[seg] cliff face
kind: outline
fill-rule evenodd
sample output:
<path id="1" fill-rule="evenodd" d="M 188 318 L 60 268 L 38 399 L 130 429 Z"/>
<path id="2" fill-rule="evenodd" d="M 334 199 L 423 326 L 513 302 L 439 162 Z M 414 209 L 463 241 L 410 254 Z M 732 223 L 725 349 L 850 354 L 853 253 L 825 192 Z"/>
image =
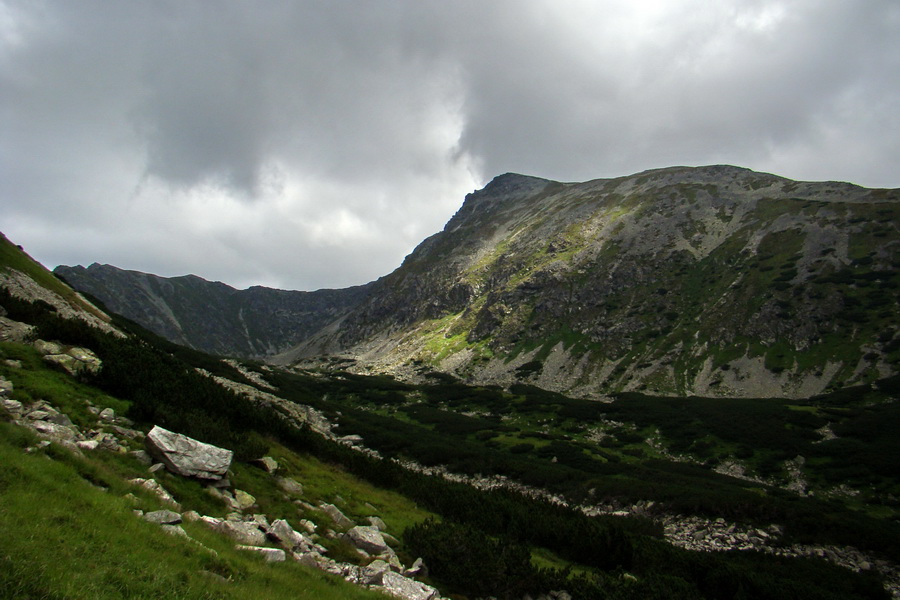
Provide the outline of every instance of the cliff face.
<path id="1" fill-rule="evenodd" d="M 843 183 L 803 183 L 729 166 L 658 169 L 623 178 L 566 184 L 511 174 L 503 175 L 470 196 L 442 232 L 424 241 L 396 271 L 378 282 L 378 291 L 341 321 L 280 357 L 284 362 L 326 353 L 341 353 L 377 370 L 407 372 L 409 364 L 432 365 L 475 381 L 505 383 L 523 378 L 550 389 L 586 394 L 612 390 L 645 390 L 660 393 L 754 396 L 816 394 L 830 385 L 844 385 L 897 371 L 898 232 L 900 191 L 869 190 Z"/>
<path id="2" fill-rule="evenodd" d="M 61 266 L 53 271 L 75 288 L 98 298 L 111 310 L 137 322 L 155 333 L 177 343 L 215 354 L 249 357 L 264 357 L 286 350 L 320 329 L 322 325 L 339 318 L 366 296 L 369 286 L 361 286 L 339 290 L 321 290 L 314 292 L 293 292 L 260 287 L 238 290 L 218 282 L 210 282 L 195 276 L 165 278 L 135 271 L 127 271 L 108 265 L 94 264 L 86 268 Z"/>
<path id="3" fill-rule="evenodd" d="M 174 340 L 213 352 L 267 357 L 274 362 L 289 363 L 331 356 L 354 360 L 359 368 L 413 377 L 426 370 L 446 371 L 474 382 L 506 384 L 524 380 L 549 389 L 590 396 L 611 391 L 642 390 L 653 393 L 742 396 L 807 395 L 897 372 L 900 350 L 897 316 L 900 256 L 900 190 L 869 190 L 846 183 L 803 183 L 731 166 L 663 168 L 626 177 L 564 184 L 515 174 L 500 175 L 483 189 L 470 194 L 443 231 L 423 241 L 395 272 L 361 288 L 303 293 L 252 288 L 241 292 L 194 277 L 167 279 L 100 266 L 56 269 L 78 289 L 94 294 L 113 309 Z"/>

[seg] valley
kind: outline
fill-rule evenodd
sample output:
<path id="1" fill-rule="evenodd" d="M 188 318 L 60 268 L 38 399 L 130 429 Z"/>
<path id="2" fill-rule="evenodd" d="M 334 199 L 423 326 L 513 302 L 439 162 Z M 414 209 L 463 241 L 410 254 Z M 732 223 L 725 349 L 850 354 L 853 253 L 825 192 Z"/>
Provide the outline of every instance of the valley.
<path id="1" fill-rule="evenodd" d="M 0 453 L 0 526 L 10 540 L 0 547 L 0 586 L 17 598 L 162 598 L 399 597 L 414 600 L 497 598 L 900 598 L 900 413 L 897 190 L 867 190 L 846 184 L 794 182 L 732 166 L 662 169 L 615 179 L 567 184 L 507 173 L 470 195 L 443 231 L 424 241 L 395 272 L 362 287 L 311 292 L 232 288 L 192 276 L 169 279 L 103 265 L 58 268 L 54 277 L 5 238 L 0 241 Z M 144 462 L 145 439 L 155 426 L 234 452 L 223 487 L 174 474 L 157 461 Z M 381 522 L 387 547 L 358 545 L 353 529 Z M 141 520 L 165 510 L 177 512 L 181 534 Z M 167 490 L 176 505 L 132 481 Z M 114 573 L 118 556 L 129 556 L 121 576 Z M 64 535 L 37 526 L 59 524 Z"/>

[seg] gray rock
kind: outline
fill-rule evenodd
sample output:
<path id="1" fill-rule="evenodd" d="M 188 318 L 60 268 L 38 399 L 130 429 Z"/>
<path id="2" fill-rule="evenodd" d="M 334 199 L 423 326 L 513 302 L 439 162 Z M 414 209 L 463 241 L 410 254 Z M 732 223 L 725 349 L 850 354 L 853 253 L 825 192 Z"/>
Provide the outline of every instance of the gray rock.
<path id="1" fill-rule="evenodd" d="M 380 531 L 373 527 L 357 526 L 350 529 L 345 535 L 345 539 L 359 549 L 374 555 L 378 555 L 390 551 L 390 548 L 384 539 Z"/>
<path id="2" fill-rule="evenodd" d="M 66 353 L 67 354 L 80 363 L 79 370 L 95 373 L 99 371 L 102 366 L 101 360 L 91 351 L 87 349 L 78 347 L 74 347 L 69 349 Z"/>
<path id="3" fill-rule="evenodd" d="M 409 578 L 418 577 L 427 577 L 429 572 L 422 558 L 421 557 L 416 559 L 411 567 L 403 571 L 402 575 Z"/>
<path id="4" fill-rule="evenodd" d="M 10 381 L 1 376 L 0 377 L 0 397 L 10 395 L 14 390 L 14 384 Z"/>
<path id="5" fill-rule="evenodd" d="M 37 340 L 33 343 L 33 347 L 42 355 L 59 355 L 63 354 L 63 350 L 62 346 L 56 343 L 41 340 Z"/>
<path id="6" fill-rule="evenodd" d="M 386 525 L 382 519 L 376 516 L 371 516 L 366 518 L 371 526 L 377 529 L 382 532 L 388 531 Z"/>
<path id="7" fill-rule="evenodd" d="M 255 514 L 249 519 L 244 519 L 255 523 L 264 531 L 268 531 L 270 525 L 267 517 L 263 514 Z"/>
<path id="8" fill-rule="evenodd" d="M 266 536 L 255 523 L 250 523 L 226 520 L 227 521 L 221 521 L 213 528 L 227 535 L 239 543 L 250 546 L 260 546 L 266 543 Z"/>
<path id="9" fill-rule="evenodd" d="M 274 473 L 278 468 L 278 464 L 273 457 L 265 456 L 261 458 L 253 461 L 253 465 L 254 464 L 260 467 L 264 470 L 269 473 Z"/>
<path id="10" fill-rule="evenodd" d="M 360 569 L 359 574 L 359 580 L 362 585 L 382 585 L 384 574 L 391 571 L 391 565 L 384 561 L 379 559 Z"/>
<path id="11" fill-rule="evenodd" d="M 129 480 L 129 483 L 140 486 L 150 491 L 162 500 L 175 506 L 178 506 L 178 504 L 168 491 L 163 488 L 159 483 L 152 479 L 137 478 Z"/>
<path id="12" fill-rule="evenodd" d="M 244 491 L 239 489 L 235 489 L 234 496 L 240 510 L 247 510 L 251 508 L 256 502 L 256 498 L 250 494 Z"/>
<path id="13" fill-rule="evenodd" d="M 387 593 L 404 600 L 433 600 L 439 596 L 438 590 L 432 587 L 405 577 L 391 571 L 383 573 L 382 580 L 382 586 Z"/>
<path id="14" fill-rule="evenodd" d="M 354 522 L 347 517 L 335 506 L 331 504 L 322 504 L 320 507 L 335 523 L 340 528 L 348 528 L 354 526 Z"/>
<path id="15" fill-rule="evenodd" d="M 263 556 L 266 562 L 284 562 L 286 559 L 286 554 L 284 550 L 273 548 L 253 546 L 251 545 L 237 545 L 236 549 L 244 551 L 248 551 L 255 552 Z"/>
<path id="16" fill-rule="evenodd" d="M 35 421 L 31 426 L 35 431 L 44 436 L 60 442 L 66 442 L 73 443 L 79 440 L 80 436 L 79 432 L 72 427 L 63 426 L 47 421 Z"/>
<path id="17" fill-rule="evenodd" d="M 166 430 L 157 425 L 145 437 L 145 445 L 148 453 L 155 458 L 166 465 L 167 469 L 179 475 L 204 479 L 221 479 L 227 472 L 233 457 L 233 452 L 213 445 L 204 443 L 186 436 Z"/>
<path id="18" fill-rule="evenodd" d="M 21 415 L 23 411 L 23 407 L 21 403 L 15 400 L 9 398 L 5 398 L 0 395 L 0 403 L 9 413 L 15 417 L 17 417 Z"/>
<path id="19" fill-rule="evenodd" d="M 179 513 L 169 510 L 159 510 L 146 513 L 142 517 L 149 522 L 161 525 L 175 525 L 182 522 L 182 518 Z"/>
<path id="20" fill-rule="evenodd" d="M 168 534 L 180 537 L 190 538 L 189 537 L 186 532 L 180 525 L 176 525 L 162 524 L 161 529 Z"/>
<path id="21" fill-rule="evenodd" d="M 308 520 L 304 519 L 299 522 L 300 526 L 304 528 L 309 534 L 314 534 L 317 528 L 316 524 Z"/>
<path id="22" fill-rule="evenodd" d="M 292 478 L 284 477 L 278 477 L 276 480 L 277 486 L 289 494 L 298 495 L 303 495 L 303 488 L 301 484 Z"/>
<path id="23" fill-rule="evenodd" d="M 287 549 L 291 550 L 302 545 L 305 541 L 302 535 L 293 529 L 286 520 L 280 519 L 273 522 L 267 531 L 268 536 Z"/>
<path id="24" fill-rule="evenodd" d="M 99 416 L 102 420 L 109 421 L 113 421 L 115 418 L 115 411 L 111 408 L 105 408 L 100 411 Z"/>
<path id="25" fill-rule="evenodd" d="M 99 446 L 99 442 L 95 440 L 85 440 L 76 442 L 76 445 L 79 449 L 91 451 L 96 450 Z"/>
<path id="26" fill-rule="evenodd" d="M 49 354 L 43 356 L 43 360 L 50 365 L 58 367 L 73 376 L 85 371 L 93 371 L 92 367 L 67 354 Z"/>
<path id="27" fill-rule="evenodd" d="M 20 343 L 27 343 L 32 336 L 35 330 L 34 326 L 29 325 L 2 317 L 0 317 L 0 341 Z"/>

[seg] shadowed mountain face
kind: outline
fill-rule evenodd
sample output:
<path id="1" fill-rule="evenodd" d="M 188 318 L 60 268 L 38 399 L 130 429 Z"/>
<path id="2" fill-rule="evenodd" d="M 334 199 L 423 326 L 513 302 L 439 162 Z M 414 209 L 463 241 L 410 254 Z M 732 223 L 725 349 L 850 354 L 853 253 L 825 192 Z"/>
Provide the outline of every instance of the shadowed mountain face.
<path id="1" fill-rule="evenodd" d="M 895 373 L 900 356 L 897 314 L 900 256 L 900 190 L 870 190 L 843 183 L 803 183 L 729 166 L 656 169 L 628 177 L 579 183 L 561 183 L 513 174 L 499 176 L 483 189 L 471 194 L 443 231 L 425 240 L 396 271 L 366 287 L 315 296 L 318 310 L 285 308 L 292 292 L 255 293 L 257 311 L 240 310 L 233 298 L 247 293 L 193 278 L 162 279 L 135 273 L 116 287 L 94 275 L 80 282 L 68 268 L 57 269 L 73 285 L 102 299 L 111 308 L 149 326 L 138 314 L 155 302 L 155 322 L 174 324 L 165 335 L 175 341 L 190 328 L 205 327 L 220 351 L 229 346 L 287 363 L 330 355 L 355 359 L 361 367 L 411 376 L 424 369 L 437 369 L 479 382 L 508 383 L 523 379 L 545 388 L 585 395 L 631 389 L 657 393 L 742 396 L 806 395 Z M 95 275 L 112 268 L 93 266 L 79 274 Z M 112 301 L 126 298 L 131 314 Z M 285 352 L 292 336 L 300 342 Z M 142 292 L 152 285 L 163 291 Z"/>
<path id="2" fill-rule="evenodd" d="M 323 324 L 338 319 L 365 297 L 370 286 L 360 286 L 339 290 L 321 290 L 313 292 L 286 291 L 260 287 L 238 290 L 219 282 L 210 282 L 192 275 L 173 278 L 165 278 L 134 271 L 127 271 L 108 265 L 93 264 L 87 268 L 60 266 L 54 272 L 75 288 L 99 299 L 111 310 L 137 322 L 152 331 L 174 342 L 215 354 L 248 357 L 265 357 L 288 349 L 320 329 Z"/>

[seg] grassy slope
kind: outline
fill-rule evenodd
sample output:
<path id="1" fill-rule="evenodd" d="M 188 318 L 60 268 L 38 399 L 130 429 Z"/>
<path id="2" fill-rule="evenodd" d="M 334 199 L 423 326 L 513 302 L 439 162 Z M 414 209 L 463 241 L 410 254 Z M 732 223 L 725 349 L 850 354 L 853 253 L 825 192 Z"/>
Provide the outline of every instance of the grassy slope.
<path id="1" fill-rule="evenodd" d="M 373 598 L 382 597 L 294 563 L 270 565 L 233 549 L 233 542 L 197 524 L 183 524 L 189 535 L 216 551 L 217 557 L 190 541 L 166 535 L 159 528 L 132 516 L 131 509 L 155 510 L 163 507 L 154 497 L 126 483 L 128 478 L 148 476 L 145 467 L 128 455 L 99 451 L 79 456 L 55 444 L 29 454 L 23 451 L 38 441 L 30 432 L 10 423 L 0 421 L 0 598 L 189 598 Z M 282 465 L 281 474 L 294 477 L 305 484 L 304 500 L 312 505 L 321 501 L 339 502 L 347 514 L 361 522 L 366 515 L 379 514 L 398 537 L 407 526 L 431 516 L 401 496 L 366 484 L 335 467 L 275 445 L 272 452 Z M 0 372 L 17 386 L 13 397 L 26 403 L 42 397 L 71 416 L 76 424 L 87 426 L 91 417 L 83 400 L 89 399 L 97 406 L 124 411 L 128 405 L 45 367 L 32 349 L 18 344 L 0 344 L 2 358 L 23 361 L 20 369 L 0 363 Z M 256 496 L 259 512 L 294 523 L 307 516 L 326 527 L 327 519 L 319 512 L 300 508 L 277 493 L 271 476 L 248 465 L 234 464 L 234 484 Z M 205 493 L 198 484 L 161 472 L 155 476 L 187 510 L 194 509 L 204 514 L 224 516 L 227 508 Z M 136 503 L 124 497 L 130 493 L 139 497 Z M 210 573 L 229 578 L 226 583 Z"/>
<path id="2" fill-rule="evenodd" d="M 0 464 L 4 465 L 0 479 L 0 530 L 5 531 L 0 549 L 0 597 L 21 599 L 32 598 L 100 599 L 143 598 L 247 598 L 375 598 L 382 597 L 293 563 L 269 565 L 253 556 L 235 551 L 231 542 L 197 524 L 183 525 L 191 536 L 216 552 L 217 556 L 187 540 L 165 534 L 158 528 L 131 515 L 132 504 L 118 494 L 125 490 L 105 469 L 96 469 L 60 448 L 26 455 L 21 447 L 34 441 L 13 425 L 0 424 Z M 98 482 L 110 484 L 109 491 L 97 486 Z M 84 478 L 88 475 L 95 479 L 94 486 Z M 152 500 L 144 496 L 142 503 L 152 504 Z"/>

